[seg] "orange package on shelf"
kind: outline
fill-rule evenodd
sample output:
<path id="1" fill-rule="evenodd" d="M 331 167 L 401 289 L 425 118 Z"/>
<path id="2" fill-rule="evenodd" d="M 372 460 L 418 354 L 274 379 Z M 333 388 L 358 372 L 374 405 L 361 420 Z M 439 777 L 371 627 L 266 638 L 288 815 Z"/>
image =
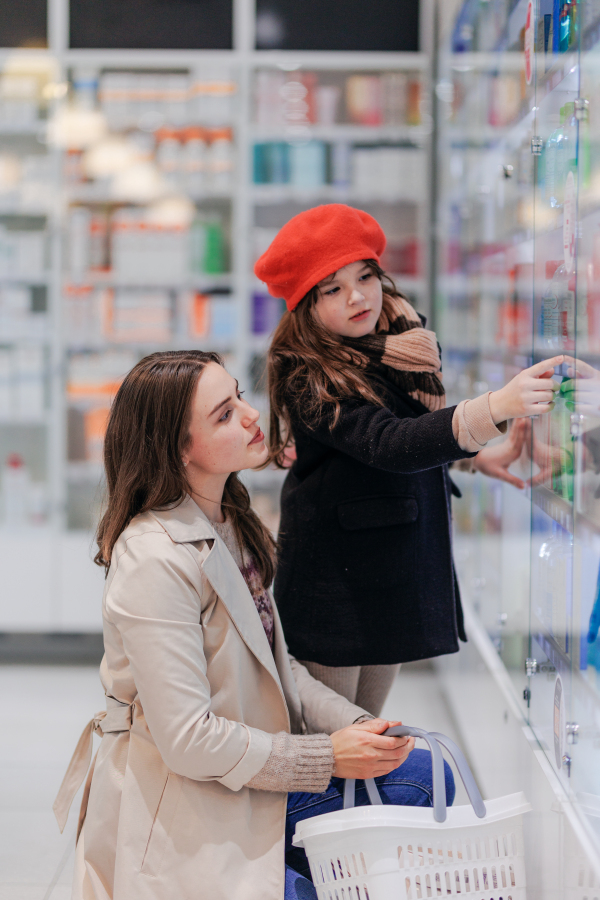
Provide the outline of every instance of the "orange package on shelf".
<path id="1" fill-rule="evenodd" d="M 191 337 L 200 338 L 206 337 L 209 333 L 210 329 L 210 297 L 201 293 L 194 293 L 190 306 L 190 317 L 189 328 Z"/>
<path id="2" fill-rule="evenodd" d="M 86 456 L 89 461 L 95 463 L 101 463 L 104 439 L 110 411 L 110 407 L 97 407 L 86 411 L 84 415 L 84 425 Z"/>

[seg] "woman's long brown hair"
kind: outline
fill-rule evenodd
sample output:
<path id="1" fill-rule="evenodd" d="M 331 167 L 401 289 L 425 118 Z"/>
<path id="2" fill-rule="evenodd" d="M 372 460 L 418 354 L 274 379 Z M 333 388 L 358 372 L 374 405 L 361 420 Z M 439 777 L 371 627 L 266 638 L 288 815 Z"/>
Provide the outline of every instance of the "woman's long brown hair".
<path id="1" fill-rule="evenodd" d="M 359 396 L 379 406 L 383 403 L 369 383 L 365 371 L 365 358 L 345 345 L 341 338 L 324 327 L 315 312 L 320 290 L 315 286 L 305 296 L 294 310 L 285 312 L 274 333 L 267 357 L 267 376 L 270 407 L 269 463 L 273 463 L 280 468 L 287 468 L 289 464 L 285 457 L 285 450 L 293 444 L 291 421 L 292 410 L 307 422 L 321 417 L 327 408 L 331 408 L 331 426 L 335 424 L 339 415 L 341 399 Z M 391 298 L 401 296 L 394 283 L 375 260 L 367 258 L 366 262 L 382 283 L 383 295 L 383 311 L 390 319 L 394 317 L 391 307 Z"/>
<path id="2" fill-rule="evenodd" d="M 190 439 L 191 405 L 195 390 L 204 369 L 208 363 L 224 364 L 218 353 L 193 350 L 159 352 L 144 358 L 128 373 L 118 391 L 111 409 L 104 445 L 104 462 L 108 491 L 108 504 L 97 530 L 98 551 L 94 562 L 108 570 L 114 545 L 133 517 L 149 510 L 179 505 L 190 491 L 181 457 Z M 231 521 L 239 543 L 251 553 L 256 562 L 264 585 L 269 586 L 273 582 L 275 541 L 251 507 L 248 492 L 235 472 L 226 481 L 222 504 Z"/>

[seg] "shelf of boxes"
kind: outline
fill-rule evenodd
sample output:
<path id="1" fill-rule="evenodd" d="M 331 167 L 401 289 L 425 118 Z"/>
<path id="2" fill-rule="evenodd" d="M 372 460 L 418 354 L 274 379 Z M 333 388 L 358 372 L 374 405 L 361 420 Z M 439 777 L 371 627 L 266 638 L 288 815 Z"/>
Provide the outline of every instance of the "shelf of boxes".
<path id="1" fill-rule="evenodd" d="M 13 55 L 0 71 L 0 463 L 1 467 L 0 522 L 5 547 L 10 544 L 11 551 L 1 555 L 7 593 L 10 587 L 14 545 L 24 546 L 38 536 L 44 541 L 50 540 L 50 449 L 55 422 L 50 402 L 55 375 L 53 367 L 52 286 L 51 234 L 54 222 L 52 203 L 58 192 L 52 182 L 55 157 L 42 142 L 49 105 L 45 92 L 46 84 L 56 74 L 56 66 L 40 56 L 30 70 L 25 61 Z"/>
<path id="2" fill-rule="evenodd" d="M 265 287 L 252 273 L 253 265 L 288 219 L 302 210 L 321 203 L 340 202 L 365 208 L 380 220 L 388 236 L 388 250 L 382 264 L 393 274 L 396 281 L 424 310 L 428 300 L 428 172 L 431 135 L 426 57 L 419 54 L 338 54 L 339 64 L 333 65 L 331 56 L 306 53 L 282 54 L 252 53 L 249 75 L 247 143 L 247 178 L 243 190 L 249 239 L 244 245 L 238 262 L 245 267 L 243 289 L 250 302 L 246 314 L 245 369 L 249 374 L 250 400 L 261 412 L 263 427 L 267 427 L 268 403 L 265 394 L 265 363 L 270 337 L 285 308 L 282 301 L 269 295 Z M 254 500 L 267 520 L 276 523 L 279 493 L 285 473 L 264 471 L 247 476 Z"/>
<path id="3" fill-rule="evenodd" d="M 266 417 L 263 373 L 268 340 L 285 307 L 255 279 L 251 269 L 258 253 L 290 216 L 317 203 L 337 201 L 361 205 L 380 218 L 391 239 L 386 264 L 402 288 L 424 306 L 428 300 L 427 181 L 432 126 L 428 106 L 428 65 L 426 54 L 258 52 L 240 45 L 230 52 L 71 50 L 55 15 L 51 50 L 0 52 L 0 530 L 16 524 L 9 554 L 0 554 L 6 577 L 8 603 L 19 591 L 19 573 L 27 556 L 26 532 L 39 537 L 39 573 L 26 590 L 37 594 L 36 621 L 22 620 L 0 602 L 0 628 L 98 628 L 97 615 L 77 612 L 80 597 L 101 588 L 101 573 L 87 562 L 102 495 L 102 444 L 110 403 L 125 373 L 147 352 L 185 347 L 218 350 Z M 284 144 L 291 160 L 289 184 L 254 184 L 255 146 Z M 256 505 L 275 529 L 279 490 L 284 473 L 267 471 L 246 476 Z M 66 562 L 75 550 L 83 562 L 75 572 Z M 51 0 L 54 13 L 65 6 L 64 0 Z M 272 92 L 266 106 L 260 83 Z"/>
<path id="4" fill-rule="evenodd" d="M 367 67 L 355 66 L 324 67 L 299 53 L 294 68 L 256 63 L 253 71 L 250 140 L 252 152 L 252 183 L 248 191 L 251 214 L 250 266 L 265 251 L 277 232 L 290 217 L 314 204 L 339 202 L 363 207 L 380 219 L 388 235 L 388 247 L 382 264 L 423 309 L 426 304 L 428 171 L 431 124 L 426 101 L 427 82 L 422 59 L 404 67 L 395 58 L 383 63 L 382 54 Z M 269 337 L 283 311 L 282 302 L 269 296 L 264 286 L 251 277 L 252 291 L 250 329 L 253 333 L 250 364 L 254 386 L 258 391 L 255 402 L 266 409 L 264 398 L 264 363 Z"/>

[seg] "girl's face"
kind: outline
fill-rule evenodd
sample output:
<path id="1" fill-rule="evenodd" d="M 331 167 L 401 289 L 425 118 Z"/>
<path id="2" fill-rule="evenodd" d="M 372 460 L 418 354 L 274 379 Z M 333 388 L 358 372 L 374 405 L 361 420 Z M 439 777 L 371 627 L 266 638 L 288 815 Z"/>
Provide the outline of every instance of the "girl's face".
<path id="1" fill-rule="evenodd" d="M 243 398 L 236 380 L 219 364 L 212 362 L 207 364 L 198 380 L 192 402 L 192 412 L 189 430 L 190 442 L 183 454 L 183 461 L 188 467 L 188 477 L 192 482 L 198 477 L 228 475 L 233 472 L 258 466 L 266 460 L 268 453 L 263 434 L 258 424 L 259 412 L 251 407 Z"/>
<path id="2" fill-rule="evenodd" d="M 382 286 L 380 281 L 368 265 L 361 260 L 345 266 L 318 284 L 318 297 L 315 308 L 317 314 L 322 324 L 330 331 L 340 336 L 356 338 L 375 333 L 375 328 L 382 309 Z"/>

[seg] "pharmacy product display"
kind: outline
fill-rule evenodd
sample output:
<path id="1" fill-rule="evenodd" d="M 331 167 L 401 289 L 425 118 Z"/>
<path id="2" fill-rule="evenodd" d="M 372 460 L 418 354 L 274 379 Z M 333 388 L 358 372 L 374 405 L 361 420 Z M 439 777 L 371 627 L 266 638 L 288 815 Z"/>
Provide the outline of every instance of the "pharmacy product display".
<path id="1" fill-rule="evenodd" d="M 263 356 L 284 308 L 254 276 L 252 265 L 279 228 L 299 210 L 335 199 L 369 209 L 382 223 L 390 239 L 385 266 L 424 309 L 427 298 L 427 171 L 431 138 L 426 58 L 423 54 L 379 53 L 324 54 L 247 52 L 238 34 L 234 49 L 220 52 L 68 49 L 66 0 L 53 0 L 48 49 L 0 54 L 0 532 L 0 555 L 7 588 L 0 600 L 0 630 L 98 630 L 102 573 L 89 563 L 92 532 L 102 501 L 102 445 L 111 401 L 126 372 L 143 356 L 154 351 L 186 347 L 219 350 L 255 405 L 266 411 Z M 255 506 L 276 531 L 281 473 L 268 471 L 247 474 Z M 28 564 L 34 546 L 38 565 Z"/>
<path id="2" fill-rule="evenodd" d="M 263 254 L 281 227 L 298 212 L 323 203 L 340 202 L 366 209 L 380 221 L 389 239 L 382 265 L 423 310 L 427 311 L 429 180 L 427 176 L 431 134 L 426 64 L 423 55 L 363 54 L 363 70 L 344 68 L 342 53 L 338 63 L 333 55 L 323 58 L 319 69 L 307 63 L 288 68 L 271 62 L 257 62 L 252 74 L 249 113 L 250 182 L 248 186 L 250 239 L 247 260 L 251 290 L 248 328 L 252 335 L 249 369 L 254 403 L 267 415 L 265 359 L 269 338 L 285 308 L 283 301 L 269 295 L 265 286 L 253 276 L 253 264 Z M 281 473 L 266 473 L 254 496 L 263 516 L 275 525 L 278 519 Z"/>
<path id="3" fill-rule="evenodd" d="M 57 193 L 51 181 L 55 163 L 52 150 L 38 140 L 51 107 L 49 86 L 56 77 L 56 65 L 51 59 L 39 59 L 31 65 L 15 56 L 8 60 L 0 73 L 0 531 L 14 528 L 19 532 L 47 527 L 50 509 L 49 472 L 49 414 L 52 335 L 49 295 L 51 244 L 50 235 L 57 216 L 53 205 Z"/>
<path id="4" fill-rule="evenodd" d="M 210 346 L 229 354 L 234 351 L 237 335 L 238 304 L 233 294 L 231 235 L 237 170 L 235 142 L 238 82 L 230 68 L 140 71 L 131 69 L 75 67 L 68 70 L 67 95 L 49 121 L 48 139 L 60 153 L 65 204 L 61 296 L 63 335 L 66 358 L 66 528 L 90 530 L 98 511 L 103 437 L 111 401 L 125 372 L 151 350 L 183 346 Z"/>
<path id="5" fill-rule="evenodd" d="M 599 817 L 588 813 L 600 803 L 597 754 L 600 713 L 599 593 L 600 545 L 600 261 L 599 257 L 600 111 L 600 6 L 594 0 L 487 3 L 466 1 L 455 15 L 445 14 L 437 91 L 440 122 L 440 192 L 438 208 L 441 239 L 438 258 L 437 323 L 445 353 L 445 381 L 456 398 L 497 387 L 519 368 L 551 355 L 565 353 L 565 362 L 554 374 L 560 387 L 552 414 L 532 421 L 523 435 L 521 455 L 514 468 L 527 483 L 525 491 L 458 475 L 467 497 L 457 507 L 457 550 L 461 579 L 511 675 L 518 699 L 560 782 L 581 810 L 599 847 Z"/>
<path id="6" fill-rule="evenodd" d="M 429 158 L 431 127 L 427 72 L 421 54 L 404 55 L 401 67 L 393 57 L 379 54 L 361 72 L 334 65 L 334 56 L 329 57 L 329 68 L 257 66 L 253 74 L 251 102 L 251 184 L 249 190 L 251 213 L 250 266 L 264 253 L 281 227 L 297 213 L 322 203 L 343 202 L 368 210 L 382 224 L 389 241 L 381 264 L 423 311 L 427 313 L 429 252 L 428 244 Z M 254 385 L 260 395 L 255 399 L 265 411 L 264 355 L 268 337 L 284 310 L 282 302 L 269 296 L 264 285 L 255 280 L 251 309 L 251 330 L 257 337 L 251 367 Z"/>

